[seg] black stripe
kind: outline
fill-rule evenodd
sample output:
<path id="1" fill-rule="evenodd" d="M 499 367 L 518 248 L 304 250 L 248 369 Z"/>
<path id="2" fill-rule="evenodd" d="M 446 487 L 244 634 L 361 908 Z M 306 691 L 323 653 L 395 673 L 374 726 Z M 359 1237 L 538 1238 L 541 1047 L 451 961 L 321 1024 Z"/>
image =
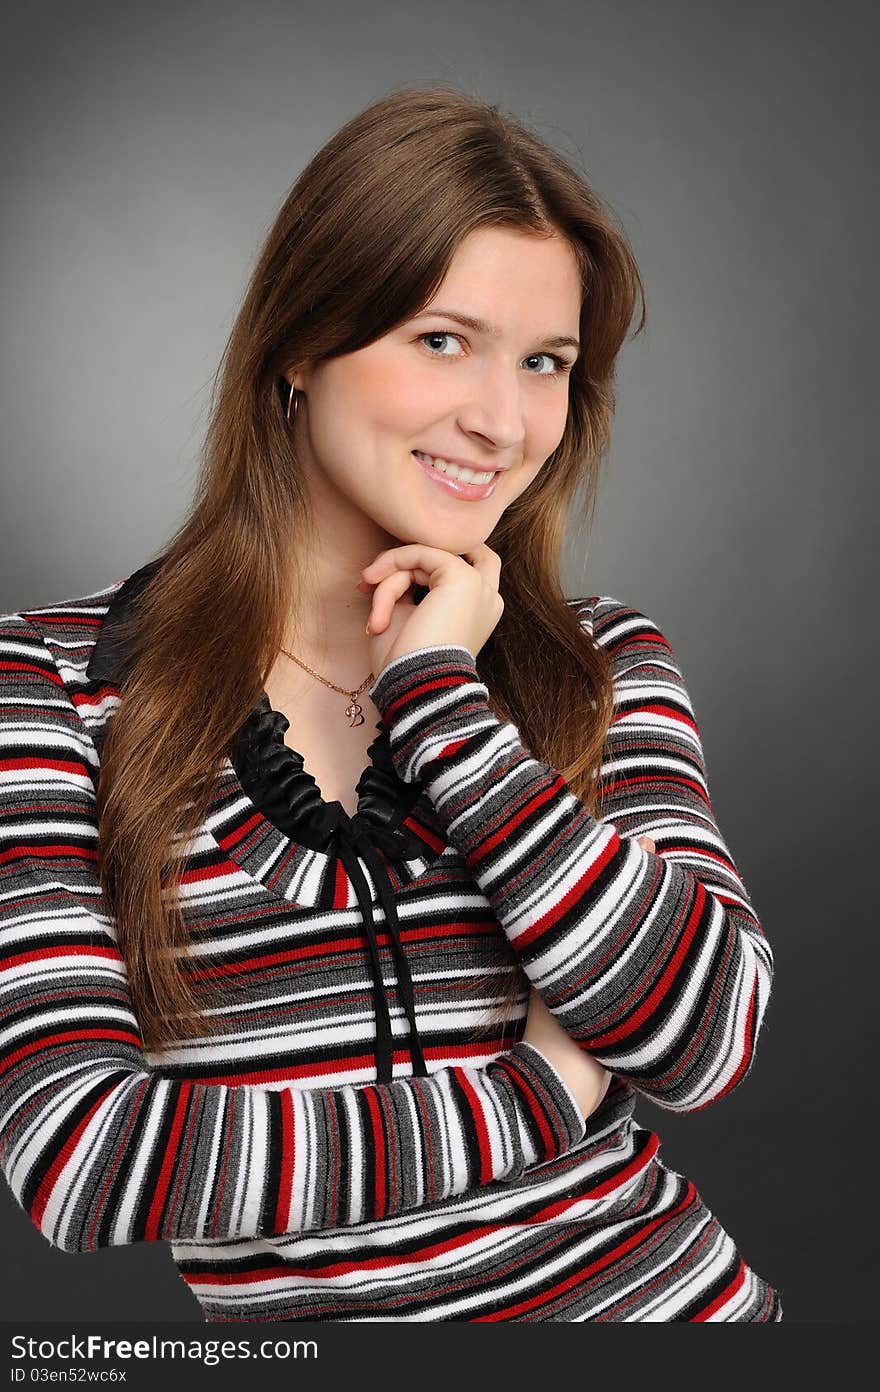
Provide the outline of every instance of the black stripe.
<path id="1" fill-rule="evenodd" d="M 265 1185 L 259 1225 L 261 1235 L 273 1235 L 276 1227 L 276 1213 L 280 1190 L 283 1156 L 282 1143 L 283 1127 L 281 1094 L 273 1088 L 267 1091 L 269 1135 L 267 1153 L 267 1165 Z"/>

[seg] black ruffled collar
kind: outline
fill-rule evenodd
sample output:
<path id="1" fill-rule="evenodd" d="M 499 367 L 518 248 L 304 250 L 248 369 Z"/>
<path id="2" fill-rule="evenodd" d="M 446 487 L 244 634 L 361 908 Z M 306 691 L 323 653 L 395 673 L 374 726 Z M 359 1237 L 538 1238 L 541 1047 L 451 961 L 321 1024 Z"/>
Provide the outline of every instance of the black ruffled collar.
<path id="1" fill-rule="evenodd" d="M 409 859 L 425 855 L 426 843 L 402 823 L 422 793 L 423 783 L 405 783 L 397 774 L 391 758 L 388 729 L 379 720 L 376 735 L 366 752 L 370 761 L 357 782 L 358 807 L 352 818 L 339 801 L 325 802 L 314 778 L 304 767 L 304 756 L 287 745 L 283 738 L 290 725 L 286 715 L 273 709 L 266 692 L 242 725 L 230 751 L 230 759 L 241 785 L 263 815 L 288 837 L 315 850 L 330 852 L 341 835 L 363 832 L 373 844 L 381 847 L 392 858 Z"/>
<path id="2" fill-rule="evenodd" d="M 325 802 L 313 776 L 305 770 L 303 755 L 285 745 L 284 735 L 289 727 L 288 718 L 273 709 L 265 691 L 233 740 L 229 756 L 242 788 L 261 813 L 288 838 L 315 850 L 331 852 L 343 838 L 350 844 L 361 835 L 395 860 L 424 857 L 429 845 L 402 824 L 423 791 L 423 783 L 408 784 L 399 778 L 391 761 L 388 730 L 377 721 L 377 735 L 367 750 L 370 762 L 357 783 L 358 810 L 351 818 L 339 801 Z M 90 681 L 110 680 L 121 688 L 128 674 L 131 660 L 131 637 L 118 629 L 136 609 L 137 600 L 162 562 L 156 557 L 128 576 L 112 597 L 86 671 Z"/>

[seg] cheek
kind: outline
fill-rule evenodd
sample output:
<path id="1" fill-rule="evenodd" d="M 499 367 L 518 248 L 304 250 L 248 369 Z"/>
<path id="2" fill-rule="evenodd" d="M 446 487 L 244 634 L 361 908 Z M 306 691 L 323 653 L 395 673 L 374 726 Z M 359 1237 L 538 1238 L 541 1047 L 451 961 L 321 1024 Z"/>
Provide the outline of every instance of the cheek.
<path id="1" fill-rule="evenodd" d="M 568 417 L 568 402 L 567 397 L 563 400 L 551 403 L 535 418 L 531 432 L 531 447 L 529 452 L 532 457 L 545 460 L 551 456 L 563 439 Z"/>
<path id="2" fill-rule="evenodd" d="M 370 354 L 366 351 L 359 361 L 351 360 L 348 366 L 346 392 L 350 404 L 355 405 L 362 420 L 368 420 L 379 429 L 408 434 L 419 429 L 424 422 L 424 412 L 436 398 L 436 389 L 432 395 L 421 380 L 419 373 L 404 366 L 399 356 L 391 354 Z"/>
<path id="3" fill-rule="evenodd" d="M 517 470 L 517 477 L 511 481 L 512 486 L 511 490 L 503 500 L 504 507 L 508 506 L 530 488 L 541 473 L 545 466 L 543 462 L 522 470 Z"/>

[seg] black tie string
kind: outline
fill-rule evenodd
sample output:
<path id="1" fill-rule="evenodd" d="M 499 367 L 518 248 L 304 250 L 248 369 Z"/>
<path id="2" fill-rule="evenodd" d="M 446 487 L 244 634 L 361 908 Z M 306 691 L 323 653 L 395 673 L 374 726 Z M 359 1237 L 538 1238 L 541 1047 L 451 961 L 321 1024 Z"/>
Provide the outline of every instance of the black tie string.
<path id="1" fill-rule="evenodd" d="M 409 1023 L 411 1057 L 414 1075 L 427 1076 L 427 1069 L 416 1024 L 413 984 L 409 964 L 402 944 L 393 891 L 388 881 L 387 870 L 374 844 L 359 826 L 356 817 L 348 825 L 340 823 L 335 830 L 338 854 L 352 882 L 362 914 L 370 957 L 376 1018 L 376 1057 L 377 1081 L 391 1081 L 393 1065 L 393 1040 L 387 995 L 382 974 L 370 887 L 359 864 L 358 855 L 370 869 L 385 916 L 385 924 L 397 964 L 398 993 Z M 382 829 L 370 827 L 371 833 L 381 845 Z"/>

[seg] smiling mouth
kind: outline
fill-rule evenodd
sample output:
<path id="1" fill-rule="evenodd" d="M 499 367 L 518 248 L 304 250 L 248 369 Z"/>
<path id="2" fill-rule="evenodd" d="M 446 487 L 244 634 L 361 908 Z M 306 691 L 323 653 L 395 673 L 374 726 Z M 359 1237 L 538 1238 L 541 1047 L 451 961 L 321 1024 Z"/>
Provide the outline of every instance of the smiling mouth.
<path id="1" fill-rule="evenodd" d="M 436 471 L 441 472 L 448 477 L 459 479 L 460 481 L 485 486 L 497 476 L 498 470 L 481 470 L 471 467 L 460 466 L 418 450 L 412 450 L 413 454 L 424 463 Z"/>
<path id="2" fill-rule="evenodd" d="M 499 471 L 495 471 L 483 482 L 470 481 L 460 478 L 443 466 L 442 462 L 436 465 L 431 456 L 424 456 L 421 452 L 413 450 L 412 455 L 427 478 L 436 486 L 460 500 L 471 501 L 483 500 L 491 496 L 495 489 Z M 477 478 L 485 478 L 485 474 L 478 474 Z"/>

